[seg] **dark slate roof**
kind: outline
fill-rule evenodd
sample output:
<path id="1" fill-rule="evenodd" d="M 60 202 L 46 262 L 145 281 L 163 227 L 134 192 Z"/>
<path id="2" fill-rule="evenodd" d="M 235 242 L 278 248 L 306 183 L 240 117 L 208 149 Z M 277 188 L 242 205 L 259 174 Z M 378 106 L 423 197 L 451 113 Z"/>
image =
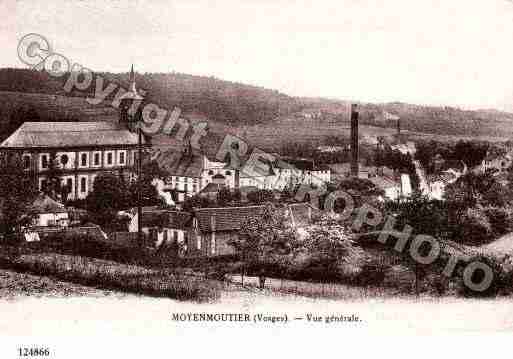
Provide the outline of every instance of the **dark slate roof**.
<path id="1" fill-rule="evenodd" d="M 0 147 L 11 148 L 44 147 L 68 147 L 87 146 L 110 145 L 136 145 L 138 141 L 137 134 L 122 128 L 116 123 L 100 121 L 98 122 L 26 122 L 21 126 L 8 138 L 0 145 Z"/>
<path id="2" fill-rule="evenodd" d="M 211 182 L 200 191 L 200 194 L 209 193 L 216 193 L 220 191 L 221 189 L 226 187 L 225 184 L 221 184 L 213 183 Z"/>
<path id="3" fill-rule="evenodd" d="M 280 158 L 288 164 L 291 165 L 300 170 L 306 170 L 311 171 L 315 169 L 314 162 L 313 160 L 305 159 L 299 159 L 283 157 L 284 158 Z"/>
<path id="4" fill-rule="evenodd" d="M 157 134 L 152 137 L 152 146 L 154 151 L 158 151 L 169 154 L 171 152 L 178 152 L 177 155 L 182 156 L 181 151 L 188 146 L 188 142 L 194 132 L 191 128 L 201 122 L 207 123 L 206 134 L 199 139 L 199 143 L 200 149 L 193 149 L 194 154 L 201 160 L 201 155 L 205 155 L 210 160 L 217 161 L 216 156 L 224 141 L 227 133 L 230 133 L 230 126 L 225 126 L 210 128 L 212 121 L 209 121 L 204 115 L 197 113 L 183 113 L 180 117 L 187 120 L 190 126 L 182 138 L 176 136 L 178 130 L 183 127 L 176 125 L 170 134 Z M 175 156 L 161 156 L 166 165 L 174 164 L 176 160 Z"/>
<path id="5" fill-rule="evenodd" d="M 246 206 L 244 207 L 234 207 L 212 208 L 203 208 L 194 210 L 194 214 L 198 221 L 198 224 L 200 231 L 205 232 L 239 230 L 243 222 L 250 218 L 260 216 L 265 206 Z"/>
<path id="6" fill-rule="evenodd" d="M 245 162 L 245 164 L 242 168 L 240 172 L 240 178 L 253 178 L 265 176 L 274 176 L 276 173 L 274 168 L 279 168 L 278 161 L 273 162 L 264 157 L 260 157 L 259 160 L 262 164 L 257 166 L 259 168 L 254 168 L 253 165 L 250 165 L 249 162 Z M 268 170 L 265 172 L 262 170 Z"/>
<path id="7" fill-rule="evenodd" d="M 163 227 L 177 229 L 186 230 L 189 222 L 192 216 L 189 212 L 168 210 L 149 210 L 142 212 L 142 221 L 141 223 L 143 227 Z"/>
<path id="8" fill-rule="evenodd" d="M 162 150 L 156 149 L 152 158 L 158 162 L 164 170 L 168 171 L 170 176 L 191 177 L 200 178 L 201 176 L 203 165 L 201 156 L 195 155 L 186 155 L 182 153 L 180 149 L 166 150 Z"/>
<path id="9" fill-rule="evenodd" d="M 318 171 L 322 170 L 323 171 L 330 170 L 330 167 L 327 165 L 322 165 L 316 164 L 312 159 L 298 158 L 282 157 L 273 163 L 274 167 L 281 168 L 293 168 L 304 171 Z"/>

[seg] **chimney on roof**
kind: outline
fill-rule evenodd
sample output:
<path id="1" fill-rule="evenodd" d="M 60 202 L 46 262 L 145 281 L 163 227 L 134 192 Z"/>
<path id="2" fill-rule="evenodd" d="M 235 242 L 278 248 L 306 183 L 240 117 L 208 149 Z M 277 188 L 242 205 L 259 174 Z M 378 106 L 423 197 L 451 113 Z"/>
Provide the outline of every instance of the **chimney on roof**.
<path id="1" fill-rule="evenodd" d="M 359 114 L 356 110 L 357 106 L 356 104 L 351 104 L 351 111 L 350 120 L 351 124 L 350 133 L 351 158 L 351 175 L 358 178 L 359 170 L 359 155 L 358 132 L 358 118 Z"/>

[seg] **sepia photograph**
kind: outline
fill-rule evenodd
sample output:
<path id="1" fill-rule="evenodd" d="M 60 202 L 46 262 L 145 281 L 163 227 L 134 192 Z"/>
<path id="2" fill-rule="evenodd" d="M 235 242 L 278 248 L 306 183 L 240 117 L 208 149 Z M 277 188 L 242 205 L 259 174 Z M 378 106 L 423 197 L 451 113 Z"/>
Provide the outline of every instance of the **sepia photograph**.
<path id="1" fill-rule="evenodd" d="M 468 336 L 506 335 L 513 332 L 513 54 L 513 2 L 508 0 L 341 0 L 337 1 L 275 0 L 0 0 L 0 291 L 0 356 L 7 358 L 126 358 L 212 355 L 220 349 L 227 355 L 261 357 L 264 350 L 286 356 L 324 355 L 316 349 L 294 353 L 278 337 L 291 337 L 297 344 L 313 342 L 340 356 L 342 344 L 384 356 L 385 336 Z M 458 341 L 450 339 L 439 347 L 410 342 L 391 354 L 413 356 L 405 347 L 414 346 L 417 358 L 427 354 L 419 345 L 448 355 Z M 462 344 L 454 355 L 488 355 L 489 344 L 475 348 Z"/>

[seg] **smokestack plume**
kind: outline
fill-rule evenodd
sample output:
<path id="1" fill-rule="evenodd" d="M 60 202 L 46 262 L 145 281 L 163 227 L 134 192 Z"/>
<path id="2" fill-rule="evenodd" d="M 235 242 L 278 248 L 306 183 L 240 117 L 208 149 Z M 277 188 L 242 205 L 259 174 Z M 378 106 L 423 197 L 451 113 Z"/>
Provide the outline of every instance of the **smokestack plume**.
<path id="1" fill-rule="evenodd" d="M 358 106 L 355 104 L 351 104 L 351 130 L 350 134 L 351 148 L 351 175 L 357 177 L 358 177 L 359 173 L 359 154 L 358 131 L 358 118 L 359 114 L 356 110 Z"/>

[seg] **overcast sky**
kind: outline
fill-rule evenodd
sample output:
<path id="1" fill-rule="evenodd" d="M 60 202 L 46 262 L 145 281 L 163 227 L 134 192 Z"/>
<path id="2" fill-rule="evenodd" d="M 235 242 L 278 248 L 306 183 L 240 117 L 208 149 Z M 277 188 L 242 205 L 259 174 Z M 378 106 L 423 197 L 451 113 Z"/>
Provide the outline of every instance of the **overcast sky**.
<path id="1" fill-rule="evenodd" d="M 139 72 L 170 71 L 215 76 L 223 79 L 258 85 L 279 90 L 290 95 L 319 96 L 377 102 L 396 101 L 424 104 L 454 105 L 469 108 L 492 108 L 513 110 L 513 3 L 507 0 L 338 0 L 334 1 L 246 0 L 88 1 L 61 0 L 29 1 L 0 0 L 0 46 L 0 67 L 23 67 L 16 54 L 17 41 L 25 34 L 35 32 L 44 35 L 50 42 L 54 50 L 94 70 L 127 71 L 133 62 Z"/>

